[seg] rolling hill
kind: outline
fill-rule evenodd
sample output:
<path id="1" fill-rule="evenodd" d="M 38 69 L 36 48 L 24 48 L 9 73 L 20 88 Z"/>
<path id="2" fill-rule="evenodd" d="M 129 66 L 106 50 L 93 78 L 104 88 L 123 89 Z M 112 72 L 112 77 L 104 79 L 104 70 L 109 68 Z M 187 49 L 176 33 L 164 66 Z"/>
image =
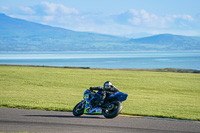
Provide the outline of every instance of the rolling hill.
<path id="1" fill-rule="evenodd" d="M 39 24 L 19 19 L 9 17 L 4 14 L 0 14 L 0 51 L 79 51 L 94 50 L 99 49 L 106 50 L 103 48 L 111 48 L 119 44 L 120 46 L 120 42 L 126 41 L 129 39 L 108 35 L 99 34 L 84 32 L 78 32 L 70 30 Z"/>
<path id="2" fill-rule="evenodd" d="M 180 35 L 163 34 L 144 38 L 134 39 L 130 39 L 116 36 L 101 34 L 85 32 L 79 32 L 61 28 L 35 23 L 23 20 L 10 17 L 4 14 L 0 14 L 0 51 L 144 51 L 155 50 L 159 51 L 166 50 L 164 51 L 189 50 L 200 50 L 200 37 L 178 36 Z"/>
<path id="3" fill-rule="evenodd" d="M 156 49 L 163 50 L 168 50 L 166 51 L 173 50 L 200 50 L 200 37 L 186 36 L 177 35 L 167 34 L 159 34 L 154 36 L 142 38 L 137 39 L 133 39 L 129 40 L 129 43 L 133 45 L 132 46 L 140 44 L 140 47 L 146 47 L 144 48 L 151 50 L 149 49 L 156 50 Z"/>

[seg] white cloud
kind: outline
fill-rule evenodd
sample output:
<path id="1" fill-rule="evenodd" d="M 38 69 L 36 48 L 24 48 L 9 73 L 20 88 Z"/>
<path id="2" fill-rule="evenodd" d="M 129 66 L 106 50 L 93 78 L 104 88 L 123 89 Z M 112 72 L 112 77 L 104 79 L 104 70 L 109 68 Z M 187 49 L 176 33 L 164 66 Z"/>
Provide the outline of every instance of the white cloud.
<path id="1" fill-rule="evenodd" d="M 141 17 L 144 19 L 149 19 L 150 17 L 149 12 L 148 14 L 145 10 L 141 10 L 140 13 Z"/>
<path id="2" fill-rule="evenodd" d="M 192 16 L 185 14 L 181 15 L 173 15 L 171 16 L 175 19 L 180 19 L 185 20 L 190 22 L 194 20 Z"/>
<path id="3" fill-rule="evenodd" d="M 36 12 L 32 9 L 29 7 L 22 6 L 18 8 L 23 12 L 21 13 L 28 14 L 35 14 Z"/>
<path id="4" fill-rule="evenodd" d="M 129 12 L 135 16 L 138 16 L 139 14 L 139 12 L 138 11 L 134 9 L 130 9 Z"/>
<path id="5" fill-rule="evenodd" d="M 145 10 L 139 10 L 131 9 L 127 11 L 120 14 L 114 16 L 114 19 L 116 23 L 133 26 L 140 26 L 148 28 L 166 28 L 175 27 L 178 25 L 182 24 L 182 26 L 186 26 L 189 24 L 187 23 L 192 23 L 194 19 L 193 17 L 187 14 L 179 15 L 174 14 L 172 15 L 166 15 L 160 16 L 156 14 L 150 13 Z"/>
<path id="6" fill-rule="evenodd" d="M 200 27 L 200 26 L 196 18 L 188 14 L 177 14 L 157 15 L 159 14 L 149 12 L 145 10 L 138 10 L 132 9 L 113 15 L 102 15 L 101 13 L 97 13 L 89 12 L 85 13 L 81 12 L 74 8 L 72 8 L 62 4 L 47 2 L 42 2 L 37 5 L 29 6 L 22 6 L 14 8 L 7 7 L 3 6 L 0 6 L 0 11 L 4 11 L 8 15 L 26 20 L 44 24 L 73 30 L 80 31 L 86 31 L 117 35 L 126 34 L 145 32 L 148 33 L 186 33 L 187 29 L 191 33 L 198 33 L 196 26 Z"/>
<path id="7" fill-rule="evenodd" d="M 55 19 L 55 17 L 53 16 L 43 16 L 44 21 L 54 21 Z"/>
<path id="8" fill-rule="evenodd" d="M 6 6 L 1 6 L 0 9 L 3 10 L 8 10 L 10 8 Z"/>
<path id="9" fill-rule="evenodd" d="M 135 17 L 131 19 L 128 19 L 128 21 L 135 25 L 139 25 L 141 23 L 141 19 L 136 17 Z"/>
<path id="10" fill-rule="evenodd" d="M 66 14 L 64 15 L 73 14 L 79 14 L 79 13 L 75 8 L 71 8 L 67 7 L 62 4 L 58 4 L 46 2 L 41 2 L 40 6 L 43 6 L 44 9 L 47 14 L 51 15 L 55 15 Z"/>

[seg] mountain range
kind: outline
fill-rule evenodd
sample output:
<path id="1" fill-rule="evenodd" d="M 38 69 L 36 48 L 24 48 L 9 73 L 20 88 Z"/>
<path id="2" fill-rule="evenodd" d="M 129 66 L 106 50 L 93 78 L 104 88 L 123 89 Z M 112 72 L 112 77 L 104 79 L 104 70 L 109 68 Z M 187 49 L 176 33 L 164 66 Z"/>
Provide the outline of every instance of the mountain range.
<path id="1" fill-rule="evenodd" d="M 179 51 L 184 50 L 182 51 L 200 50 L 200 37 L 186 36 L 167 34 L 161 34 L 143 38 L 133 39 L 122 37 L 102 34 L 86 32 L 79 32 L 61 28 L 35 23 L 20 19 L 10 17 L 4 14 L 0 14 L 0 51 L 41 51 L 39 52 L 46 51 L 153 51 L 151 50 L 158 51 Z"/>

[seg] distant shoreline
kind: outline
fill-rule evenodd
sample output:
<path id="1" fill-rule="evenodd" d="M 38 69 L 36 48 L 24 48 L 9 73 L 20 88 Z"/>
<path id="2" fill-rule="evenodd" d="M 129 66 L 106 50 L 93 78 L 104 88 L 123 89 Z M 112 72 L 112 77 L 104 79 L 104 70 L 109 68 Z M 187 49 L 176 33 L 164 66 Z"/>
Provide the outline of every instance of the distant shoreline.
<path id="1" fill-rule="evenodd" d="M 101 50 L 103 51 L 99 50 L 94 51 L 96 50 L 83 51 L 80 51 L 76 50 L 78 51 L 0 51 L 0 54 L 9 53 L 59 53 L 57 52 L 62 53 L 70 53 L 75 52 L 79 53 L 84 52 L 120 52 L 118 53 L 123 52 L 137 52 L 135 53 L 144 52 L 156 52 L 154 53 L 159 52 L 200 52 L 200 50 L 173 50 L 169 51 L 165 50 L 139 50 L 131 51 L 133 50 L 129 51 L 122 51 L 124 50 L 120 51 L 119 50 L 113 51 L 112 50 L 110 51 Z"/>
<path id="2" fill-rule="evenodd" d="M 68 66 L 53 66 L 37 65 L 22 65 L 6 64 L 0 64 L 0 66 L 10 66 L 25 67 L 40 67 L 55 68 L 59 68 L 74 69 L 84 69 L 99 70 L 117 70 L 132 71 L 144 71 L 159 72 L 168 72 L 183 73 L 200 73 L 200 70 L 191 69 L 187 69 L 171 68 L 155 69 L 139 69 L 131 68 L 133 69 L 125 68 L 127 69 L 123 68 L 97 68 L 84 67 Z"/>

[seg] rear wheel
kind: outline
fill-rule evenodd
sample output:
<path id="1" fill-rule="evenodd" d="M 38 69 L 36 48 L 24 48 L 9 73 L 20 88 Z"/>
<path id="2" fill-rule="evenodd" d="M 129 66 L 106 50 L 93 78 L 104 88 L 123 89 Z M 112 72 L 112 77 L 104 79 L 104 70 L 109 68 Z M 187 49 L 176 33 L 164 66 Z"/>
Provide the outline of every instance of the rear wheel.
<path id="1" fill-rule="evenodd" d="M 85 106 L 83 102 L 80 102 L 74 107 L 73 112 L 74 117 L 75 116 L 79 116 L 83 114 L 84 112 L 84 108 Z"/>
<path id="2" fill-rule="evenodd" d="M 112 101 L 108 107 L 107 108 L 102 110 L 102 112 L 104 116 L 104 117 L 109 118 L 113 118 L 117 116 L 121 111 L 122 110 L 122 106 L 121 102 L 117 101 Z"/>

